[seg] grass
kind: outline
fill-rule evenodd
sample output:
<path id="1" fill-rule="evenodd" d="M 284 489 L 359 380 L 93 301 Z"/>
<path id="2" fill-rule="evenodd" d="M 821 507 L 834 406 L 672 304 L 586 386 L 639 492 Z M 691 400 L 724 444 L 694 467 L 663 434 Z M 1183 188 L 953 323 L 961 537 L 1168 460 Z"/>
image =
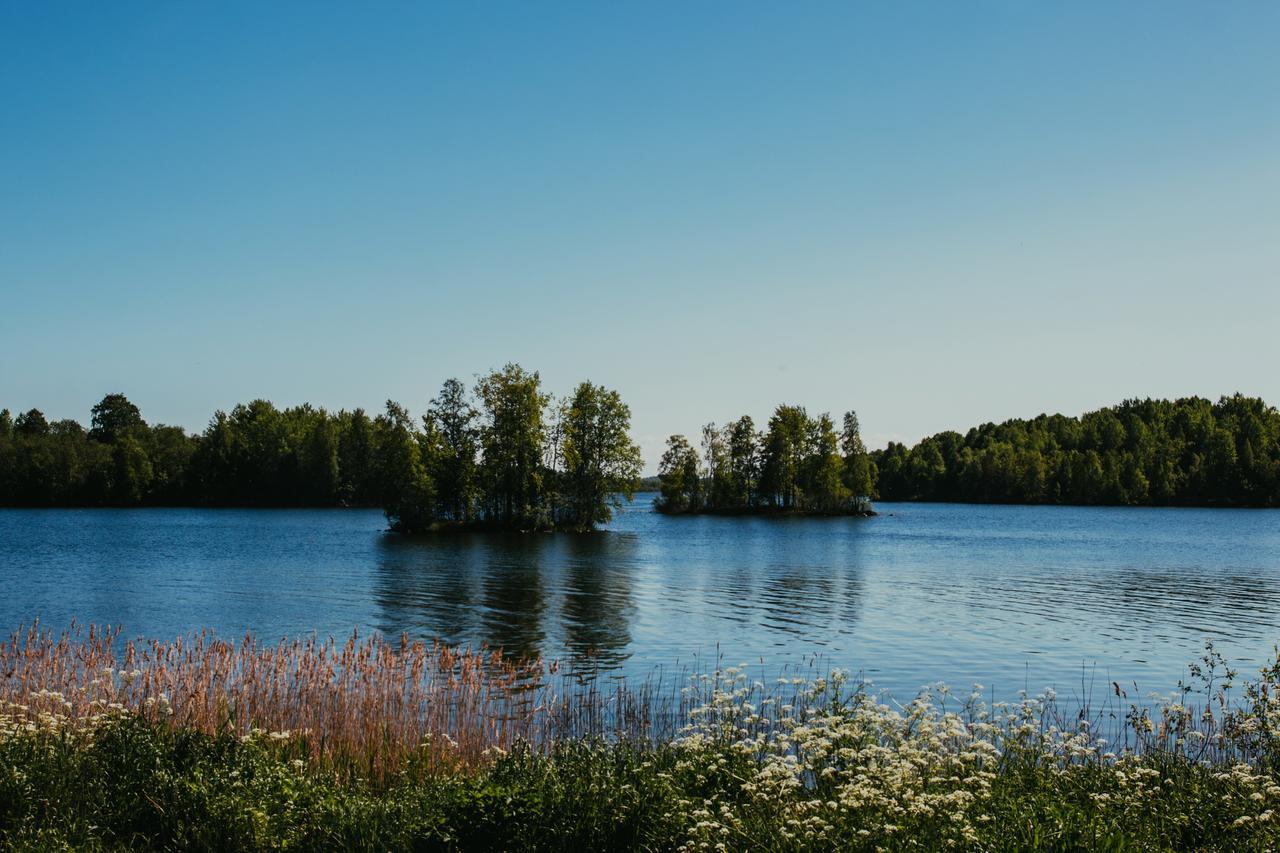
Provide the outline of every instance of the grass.
<path id="1" fill-rule="evenodd" d="M 959 698 L 939 687 L 899 706 L 835 675 L 764 685 L 734 667 L 699 676 L 675 696 L 655 691 L 573 692 L 551 665 L 376 639 L 259 647 L 251 638 L 233 646 L 205 637 L 130 648 L 111 632 L 15 634 L 0 653 L 0 844 L 17 849 L 218 849 L 521 850 L 638 849 L 667 850 L 1026 850 L 1268 850 L 1280 847 L 1280 662 L 1240 686 L 1210 647 L 1177 694 L 1155 703 L 1130 702 L 1117 685 L 1102 708 L 1061 709 L 1049 693 L 1008 703 L 987 703 L 979 690 Z"/>

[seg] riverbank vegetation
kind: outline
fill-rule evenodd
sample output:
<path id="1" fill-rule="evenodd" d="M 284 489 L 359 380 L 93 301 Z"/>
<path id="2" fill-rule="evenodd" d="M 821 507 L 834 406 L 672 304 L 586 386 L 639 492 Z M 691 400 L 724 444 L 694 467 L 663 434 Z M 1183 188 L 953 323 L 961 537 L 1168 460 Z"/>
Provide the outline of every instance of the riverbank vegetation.
<path id="1" fill-rule="evenodd" d="M 879 476 L 878 495 L 885 500 L 1123 505 L 1280 507 L 1280 412 L 1260 400 L 1236 394 L 1213 403 L 1202 398 L 1132 400 L 1076 418 L 1056 415 L 984 424 L 965 433 L 943 432 L 925 439 L 910 449 L 897 442 L 873 454 Z"/>
<path id="2" fill-rule="evenodd" d="M 671 435 L 660 463 L 660 492 L 654 507 L 671 514 L 708 512 L 721 513 L 783 512 L 823 514 L 869 514 L 869 496 L 874 492 L 876 469 L 862 441 L 856 412 L 845 413 L 839 434 L 829 414 L 812 417 L 800 406 L 782 405 L 776 409 L 762 434 L 748 415 L 721 427 L 711 423 L 702 428 L 701 457 L 683 435 Z"/>
<path id="3" fill-rule="evenodd" d="M 332 412 L 306 405 L 281 409 L 262 399 L 215 414 L 201 436 L 191 436 L 178 427 L 146 424 L 138 408 L 122 394 L 110 394 L 94 407 L 89 430 L 72 420 L 49 421 L 36 409 L 15 417 L 0 411 L 0 506 L 322 506 L 355 505 L 384 507 L 397 530 L 416 531 L 439 525 L 482 525 L 526 529 L 567 528 L 585 530 L 607 520 L 622 498 L 630 499 L 640 473 L 639 451 L 629 437 L 630 411 L 615 391 L 582 382 L 569 397 L 557 400 L 543 390 L 539 375 L 512 364 L 481 377 L 471 394 L 456 378 L 447 381 L 419 423 L 398 403 L 388 401 L 384 412 L 372 418 L 362 410 Z"/>
<path id="4" fill-rule="evenodd" d="M 1060 706 L 1052 693 L 988 703 L 979 688 L 958 697 L 938 686 L 900 705 L 839 673 L 762 683 L 736 667 L 702 673 L 671 694 L 555 692 L 556 667 L 399 642 L 226 644 L 204 636 L 168 644 L 123 645 L 112 633 L 54 637 L 34 631 L 16 634 L 0 650 L 6 678 L 0 682 L 0 846 L 20 848 L 369 849 L 651 849 L 655 850 L 1140 849 L 1268 850 L 1280 843 L 1280 662 L 1241 686 L 1210 648 L 1176 695 L 1154 703 L 1131 701 L 1116 684 L 1102 708 Z"/>

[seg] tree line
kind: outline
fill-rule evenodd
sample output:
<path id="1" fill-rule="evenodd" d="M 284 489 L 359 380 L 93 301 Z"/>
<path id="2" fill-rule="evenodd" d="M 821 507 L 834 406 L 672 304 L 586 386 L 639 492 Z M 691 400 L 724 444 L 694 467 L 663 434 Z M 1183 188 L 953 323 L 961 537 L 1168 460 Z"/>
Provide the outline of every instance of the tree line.
<path id="1" fill-rule="evenodd" d="M 480 378 L 472 390 L 456 379 L 447 380 L 418 422 L 399 404 L 389 400 L 383 412 L 372 417 L 361 409 L 333 413 L 308 405 L 280 409 L 261 399 L 215 414 L 202 434 L 192 436 L 179 427 L 147 424 L 138 408 L 122 394 L 109 394 L 92 409 L 89 430 L 74 420 L 49 421 L 36 408 L 16 416 L 0 410 L 0 506 L 324 506 L 355 505 L 383 507 L 393 528 L 411 533 L 442 525 L 481 525 L 520 529 L 589 529 L 606 521 L 639 484 L 640 452 L 629 436 L 630 411 L 617 392 L 583 381 L 570 396 L 558 400 L 543 390 L 539 374 L 510 363 Z"/>
<path id="2" fill-rule="evenodd" d="M 862 440 L 857 415 L 852 411 L 845 414 L 839 433 L 829 413 L 812 418 L 801 406 L 779 405 L 762 434 L 748 415 L 724 425 L 708 424 L 703 428 L 700 455 L 683 435 L 671 435 L 660 463 L 660 485 L 655 507 L 666 513 L 732 512 L 757 512 L 856 513 L 869 511 L 869 498 L 875 491 L 876 467 Z"/>
<path id="3" fill-rule="evenodd" d="M 909 448 L 896 442 L 872 454 L 878 473 L 877 492 L 884 500 L 1125 505 L 1280 507 L 1280 412 L 1258 399 L 1236 394 L 1213 403 L 1198 396 L 1176 400 L 1131 400 L 1075 418 L 1056 414 L 984 424 L 962 435 L 955 431 L 938 433 Z"/>
<path id="4" fill-rule="evenodd" d="M 192 436 L 177 426 L 149 425 L 125 395 L 109 394 L 93 407 L 88 430 L 74 420 L 49 421 L 36 408 L 17 415 L 0 410 L 0 506 L 381 506 L 398 529 L 415 530 L 442 524 L 585 529 L 608 520 L 621 495 L 628 497 L 638 484 L 639 451 L 629 438 L 630 412 L 615 392 L 584 382 L 568 397 L 556 400 L 543 390 L 538 374 L 509 365 L 480 378 L 470 390 L 459 380 L 448 380 L 419 420 L 394 401 L 374 416 L 359 409 L 334 413 L 308 405 L 280 409 L 261 399 L 215 414 L 202 434 Z M 868 454 L 853 411 L 844 416 L 839 431 L 829 415 L 811 417 L 801 406 L 778 406 L 762 433 L 749 417 L 704 428 L 698 450 L 684 436 L 671 436 L 661 462 L 657 506 L 665 512 L 860 511 L 863 497 L 891 500 L 1136 505 L 1280 506 L 1280 414 L 1261 400 L 1236 394 L 1213 403 L 1206 399 L 1134 400 L 1076 417 L 1048 415 L 932 435 L 910 448 L 898 442 Z"/>

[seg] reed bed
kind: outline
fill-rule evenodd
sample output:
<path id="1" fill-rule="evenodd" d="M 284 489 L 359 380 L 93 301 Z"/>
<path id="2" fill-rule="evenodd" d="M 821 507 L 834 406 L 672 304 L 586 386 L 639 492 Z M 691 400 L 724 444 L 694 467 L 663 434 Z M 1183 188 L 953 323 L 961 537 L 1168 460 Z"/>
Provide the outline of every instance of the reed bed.
<path id="1" fill-rule="evenodd" d="M 570 737 L 657 738 L 673 736 L 687 698 L 660 690 L 661 676 L 633 686 L 617 681 L 607 688 L 538 659 L 512 660 L 498 650 L 468 650 L 401 637 L 397 641 L 354 633 L 344 640 L 308 638 L 263 645 L 251 633 L 232 643 L 205 631 L 171 640 L 125 640 L 118 629 L 75 626 L 57 635 L 36 625 L 13 632 L 0 647 L 0 722 L 9 727 L 85 729 L 113 714 L 126 713 L 169 727 L 273 741 L 281 751 L 323 766 L 379 779 L 407 771 L 454 770 L 475 766 L 521 742 L 542 749 L 557 739 Z"/>

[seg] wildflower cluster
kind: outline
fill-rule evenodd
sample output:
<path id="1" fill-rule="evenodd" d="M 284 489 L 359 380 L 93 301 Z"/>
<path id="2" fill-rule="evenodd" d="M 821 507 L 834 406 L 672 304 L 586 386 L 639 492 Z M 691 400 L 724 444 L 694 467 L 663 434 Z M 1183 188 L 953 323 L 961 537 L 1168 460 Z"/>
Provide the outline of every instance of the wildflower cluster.
<path id="1" fill-rule="evenodd" d="M 988 705 L 980 685 L 959 702 L 943 684 L 927 689 L 903 706 L 872 693 L 864 682 L 850 688 L 844 672 L 811 681 L 783 680 L 771 695 L 760 682 L 749 683 L 743 667 L 714 672 L 690 688 L 704 697 L 675 747 L 680 757 L 674 769 L 685 790 L 702 793 L 680 801 L 689 816 L 682 850 L 888 848 L 908 843 L 938 849 L 983 847 L 1014 814 L 1038 807 L 1034 791 L 1048 791 L 1055 808 L 1070 802 L 1089 826 L 1114 827 L 1156 822 L 1176 838 L 1205 822 L 1254 840 L 1280 841 L 1280 780 L 1274 762 L 1274 724 L 1274 683 L 1265 679 L 1253 687 L 1251 706 L 1232 706 L 1215 692 L 1198 711 L 1168 700 L 1153 707 L 1130 706 L 1118 751 L 1099 735 L 1086 707 L 1064 720 L 1053 691 Z"/>

